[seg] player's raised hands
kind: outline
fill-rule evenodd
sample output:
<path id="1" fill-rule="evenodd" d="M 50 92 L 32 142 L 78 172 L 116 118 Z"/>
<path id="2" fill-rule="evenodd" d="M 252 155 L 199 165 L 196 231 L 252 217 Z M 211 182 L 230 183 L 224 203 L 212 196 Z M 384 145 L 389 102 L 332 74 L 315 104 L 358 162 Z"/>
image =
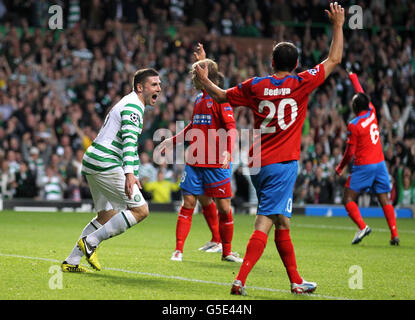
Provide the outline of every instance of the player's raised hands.
<path id="1" fill-rule="evenodd" d="M 193 53 L 197 61 L 203 60 L 206 59 L 206 55 L 205 51 L 203 47 L 203 44 L 199 43 L 198 44 L 196 48 L 196 51 Z"/>
<path id="2" fill-rule="evenodd" d="M 195 71 L 197 78 L 199 78 L 201 80 L 208 79 L 208 68 L 206 63 L 200 63 L 195 66 Z"/>
<path id="3" fill-rule="evenodd" d="M 209 65 L 206 61 L 202 61 L 194 64 L 194 71 L 192 71 L 196 77 L 197 82 L 199 82 L 202 88 L 207 91 L 207 92 L 215 101 L 219 103 L 223 103 L 227 101 L 226 90 L 224 90 L 219 87 L 209 79 Z"/>
<path id="4" fill-rule="evenodd" d="M 330 3 L 330 10 L 325 10 L 330 20 L 333 25 L 333 36 L 332 41 L 330 47 L 328 58 L 322 62 L 325 72 L 325 79 L 331 74 L 338 64 L 340 64 L 342 60 L 343 50 L 343 26 L 345 19 L 344 9 L 336 2 L 333 3 Z"/>
<path id="5" fill-rule="evenodd" d="M 343 26 L 345 19 L 344 8 L 340 7 L 342 6 L 336 2 L 332 3 L 330 3 L 330 10 L 325 10 L 329 18 L 333 25 L 342 26 Z"/>

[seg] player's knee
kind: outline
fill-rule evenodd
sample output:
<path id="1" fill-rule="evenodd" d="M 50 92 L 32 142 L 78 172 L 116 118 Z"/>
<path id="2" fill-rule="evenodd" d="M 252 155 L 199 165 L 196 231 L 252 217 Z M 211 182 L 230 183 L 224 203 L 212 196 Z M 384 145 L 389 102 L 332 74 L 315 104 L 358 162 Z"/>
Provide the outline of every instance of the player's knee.
<path id="1" fill-rule="evenodd" d="M 276 229 L 280 230 L 281 229 L 289 230 L 290 228 L 290 219 L 287 217 L 281 214 L 277 214 L 276 217 L 274 224 L 276 225 Z"/>
<path id="2" fill-rule="evenodd" d="M 342 202 L 343 200 L 343 205 L 345 205 L 350 202 L 354 201 L 353 197 L 350 196 L 345 194 L 343 197 Z"/>
<path id="3" fill-rule="evenodd" d="M 96 220 L 102 225 L 103 225 L 111 219 L 118 211 L 113 209 L 109 210 L 103 210 L 97 213 L 97 217 Z"/>
<path id="4" fill-rule="evenodd" d="M 229 215 L 231 210 L 230 206 L 226 206 L 218 208 L 218 212 L 220 215 L 224 215 L 225 216 Z"/>
<path id="5" fill-rule="evenodd" d="M 380 193 L 382 194 L 377 194 L 377 197 L 379 202 L 382 208 L 383 207 L 387 205 L 390 204 L 389 198 L 387 193 Z"/>
<path id="6" fill-rule="evenodd" d="M 200 203 L 203 207 L 207 207 L 208 206 L 212 203 L 213 199 L 210 197 L 205 196 L 201 196 L 199 197 L 198 198 L 198 199 Z"/>
<path id="7" fill-rule="evenodd" d="M 229 214 L 231 210 L 231 206 L 230 199 L 220 199 L 217 201 L 217 205 L 218 213 L 222 215 L 227 215 Z"/>
<path id="8" fill-rule="evenodd" d="M 190 209 L 195 208 L 197 200 L 197 198 L 193 196 L 184 196 L 183 203 L 183 207 Z"/>
<path id="9" fill-rule="evenodd" d="M 137 222 L 137 223 L 143 220 L 149 215 L 149 211 L 148 206 L 147 204 L 144 205 L 139 207 L 131 208 L 130 210 Z"/>

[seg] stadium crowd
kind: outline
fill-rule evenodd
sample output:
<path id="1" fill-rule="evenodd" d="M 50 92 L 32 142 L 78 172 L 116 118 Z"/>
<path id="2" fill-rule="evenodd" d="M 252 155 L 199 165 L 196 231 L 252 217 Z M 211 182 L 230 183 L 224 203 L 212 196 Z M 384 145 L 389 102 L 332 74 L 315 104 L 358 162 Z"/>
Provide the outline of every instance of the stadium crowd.
<path id="1" fill-rule="evenodd" d="M 225 76 L 224 87 L 231 87 L 254 75 L 270 74 L 271 49 L 260 45 L 250 46 L 247 40 L 246 50 L 238 50 L 231 37 L 269 38 L 276 42 L 283 40 L 294 42 L 301 50 L 298 71 L 313 67 L 327 56 L 330 37 L 326 32 L 324 10 L 328 1 L 315 0 L 211 1 L 194 0 L 88 1 L 71 0 L 56 2 L 64 8 L 64 29 L 48 30 L 49 1 L 14 1 L 0 0 L 0 153 L 1 195 L 5 198 L 70 199 L 78 201 L 91 197 L 81 170 L 82 154 L 95 138 L 109 108 L 131 90 L 131 76 L 139 67 L 153 67 L 160 72 L 163 90 L 157 107 L 146 109 L 140 154 L 141 160 L 140 176 L 147 199 L 180 200 L 177 184 L 184 165 L 154 163 L 153 152 L 158 142 L 152 138 L 157 129 L 167 128 L 176 133 L 176 121 L 188 122 L 192 114 L 193 102 L 197 92 L 192 86 L 188 71 L 193 59 L 192 54 L 197 42 L 203 43 L 208 56 L 214 59 Z M 302 153 L 294 200 L 296 204 L 340 203 L 345 179 L 336 175 L 334 169 L 341 159 L 345 147 L 347 122 L 353 117 L 350 108 L 350 100 L 354 93 L 345 69 L 355 71 L 377 110 L 380 134 L 393 188 L 390 198 L 396 206 L 415 205 L 415 2 L 402 0 L 386 1 L 367 1 L 343 1 L 362 6 L 364 14 L 362 30 L 345 29 L 345 52 L 342 65 L 310 99 L 308 114 L 303 130 Z M 256 201 L 244 164 L 233 166 L 234 205 Z M 245 129 L 254 127 L 249 109 L 239 108 L 234 111 L 238 129 Z M 180 32 L 181 27 L 203 26 L 207 32 L 201 34 Z M 367 196 L 360 199 L 368 206 L 375 200 Z M 163 195 L 154 195 L 155 186 L 161 186 Z M 145 185 L 159 180 L 171 182 Z"/>

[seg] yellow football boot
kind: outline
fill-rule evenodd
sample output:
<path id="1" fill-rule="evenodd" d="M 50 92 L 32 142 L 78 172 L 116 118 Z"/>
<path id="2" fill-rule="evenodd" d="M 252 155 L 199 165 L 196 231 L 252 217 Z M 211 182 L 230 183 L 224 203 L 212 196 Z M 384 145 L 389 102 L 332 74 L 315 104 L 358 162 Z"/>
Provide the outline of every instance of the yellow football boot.
<path id="1" fill-rule="evenodd" d="M 61 268 L 62 272 L 80 273 L 84 273 L 89 272 L 91 271 L 82 266 L 78 265 L 72 265 L 65 261 L 61 264 Z"/>
<path id="2" fill-rule="evenodd" d="M 89 264 L 95 269 L 99 271 L 101 270 L 101 268 L 97 255 L 97 247 L 91 247 L 86 241 L 86 236 L 79 240 L 77 244 L 79 248 L 84 254 Z"/>

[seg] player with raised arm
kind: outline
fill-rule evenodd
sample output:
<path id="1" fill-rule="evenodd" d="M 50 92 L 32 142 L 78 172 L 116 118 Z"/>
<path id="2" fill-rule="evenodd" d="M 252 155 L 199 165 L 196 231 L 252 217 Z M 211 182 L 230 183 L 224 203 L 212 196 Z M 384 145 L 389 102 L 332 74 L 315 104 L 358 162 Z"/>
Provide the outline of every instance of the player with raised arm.
<path id="1" fill-rule="evenodd" d="M 253 159 L 253 163 L 258 163 L 254 157 L 260 157 L 260 170 L 258 174 L 251 176 L 259 200 L 253 235 L 249 240 L 243 262 L 231 288 L 231 294 L 246 295 L 245 284 L 248 275 L 264 251 L 271 228 L 275 226 L 274 242 L 287 272 L 291 286 L 291 292 L 299 294 L 312 292 L 317 288 L 317 283 L 305 281 L 298 273 L 293 245 L 290 236 L 290 222 L 293 200 L 293 189 L 296 179 L 301 147 L 301 133 L 306 114 L 309 95 L 315 89 L 320 86 L 341 61 L 343 49 L 343 37 L 344 9 L 336 2 L 330 4 L 330 10 L 325 10 L 333 25 L 333 37 L 328 58 L 313 68 L 298 74 L 293 73 L 298 63 L 298 50 L 292 43 L 284 42 L 278 43 L 274 48 L 272 54 L 272 65 L 275 73 L 266 77 L 255 77 L 227 90 L 222 90 L 209 80 L 207 68 L 196 66 L 197 75 L 209 95 L 219 103 L 228 101 L 233 107 L 246 106 L 252 110 L 254 115 L 254 129 L 261 129 L 261 138 L 259 142 L 261 150 L 260 154 L 250 154 Z"/>
<path id="2" fill-rule="evenodd" d="M 343 203 L 349 216 L 359 229 L 351 243 L 356 244 L 362 241 L 363 238 L 371 233 L 371 229 L 364 221 L 362 217 L 358 206 L 356 200 L 360 192 L 372 190 L 371 191 L 375 192 L 383 211 L 391 233 L 390 245 L 399 245 L 400 241 L 398 235 L 394 207 L 390 204 L 388 194 L 391 190 L 388 171 L 384 159 L 375 109 L 368 97 L 363 91 L 356 74 L 349 72 L 349 77 L 356 92 L 352 100 L 352 108 L 356 117 L 349 122 L 347 129 L 348 138 L 345 152 L 341 161 L 336 168 L 336 174 L 341 175 L 344 169 L 354 156 L 354 162 L 349 176 L 346 182 L 343 198 Z"/>
<path id="3" fill-rule="evenodd" d="M 86 176 L 91 192 L 97 216 L 85 227 L 76 246 L 80 249 L 75 248 L 70 255 L 62 264 L 62 270 L 68 272 L 84 272 L 88 270 L 78 265 L 84 254 L 88 262 L 95 270 L 101 270 L 97 255 L 97 247 L 102 241 L 120 234 L 124 232 L 147 217 L 149 213 L 147 204 L 140 191 L 141 187 L 138 178 L 139 159 L 138 154 L 138 138 L 142 131 L 144 110 L 146 105 L 154 105 L 161 91 L 159 75 L 157 71 L 149 68 L 139 70 L 135 73 L 132 84 L 132 92 L 122 98 L 109 112 L 99 133 L 92 144 L 85 152 L 82 164 L 82 173 Z"/>
<path id="4" fill-rule="evenodd" d="M 184 129 L 175 136 L 162 142 L 160 148 L 170 151 L 176 143 L 184 142 L 186 137 L 191 139 L 187 152 L 186 166 L 182 176 L 180 187 L 183 193 L 183 203 L 178 215 L 176 230 L 176 247 L 170 260 L 177 261 L 182 261 L 184 244 L 191 228 L 192 218 L 197 201 L 201 203 L 203 213 L 212 233 L 212 239 L 199 249 L 208 252 L 222 252 L 222 260 L 241 263 L 242 259 L 235 253 L 231 252 L 231 244 L 233 236 L 233 218 L 230 203 L 230 199 L 232 195 L 231 184 L 231 153 L 236 134 L 235 120 L 232 109 L 228 103 L 218 104 L 203 90 L 196 98 L 193 111 L 192 120 Z M 206 58 L 203 46 L 199 42 L 195 54 L 197 60 L 192 67 L 192 80 L 196 89 L 201 91 L 202 87 L 195 75 L 195 65 L 207 63 L 209 70 L 209 77 L 215 83 L 219 85 L 221 78 L 216 62 Z"/>

